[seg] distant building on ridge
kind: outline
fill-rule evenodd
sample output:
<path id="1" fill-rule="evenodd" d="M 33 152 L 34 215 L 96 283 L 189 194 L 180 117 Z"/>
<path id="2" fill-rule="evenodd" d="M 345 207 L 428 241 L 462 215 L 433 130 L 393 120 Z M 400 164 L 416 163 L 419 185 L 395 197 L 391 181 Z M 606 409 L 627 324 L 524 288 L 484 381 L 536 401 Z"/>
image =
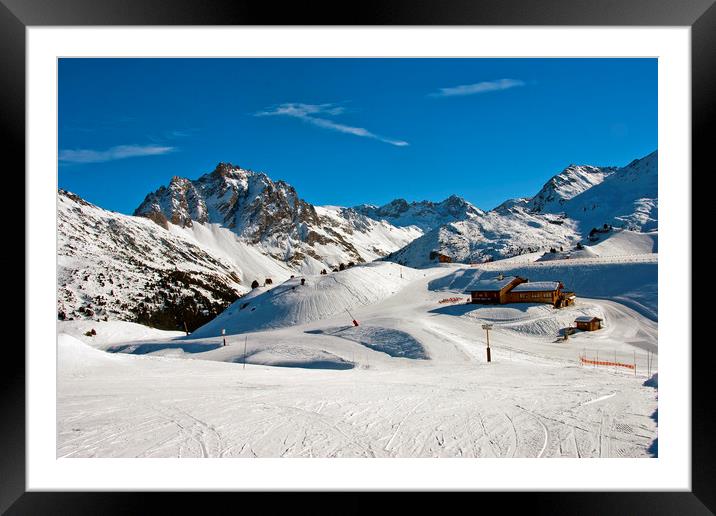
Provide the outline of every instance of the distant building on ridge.
<path id="1" fill-rule="evenodd" d="M 430 260 L 434 260 L 436 259 L 441 263 L 450 263 L 452 262 L 452 258 L 448 255 L 435 251 L 432 251 L 429 256 Z"/>

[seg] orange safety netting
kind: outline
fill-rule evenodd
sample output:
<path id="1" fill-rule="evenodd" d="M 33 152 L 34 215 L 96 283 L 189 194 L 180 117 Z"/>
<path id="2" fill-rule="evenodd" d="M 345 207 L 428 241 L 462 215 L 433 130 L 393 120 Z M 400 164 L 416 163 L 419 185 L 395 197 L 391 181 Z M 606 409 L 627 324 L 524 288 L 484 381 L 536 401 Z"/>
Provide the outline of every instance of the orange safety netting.
<path id="1" fill-rule="evenodd" d="M 607 366 L 622 367 L 630 369 L 636 369 L 636 364 L 630 364 L 618 362 L 608 361 L 591 360 L 584 357 L 580 357 L 580 359 L 583 364 L 587 364 L 601 366 Z"/>
<path id="2" fill-rule="evenodd" d="M 460 302 L 465 300 L 465 298 L 459 297 L 452 297 L 450 298 L 441 299 L 438 303 L 455 303 Z"/>

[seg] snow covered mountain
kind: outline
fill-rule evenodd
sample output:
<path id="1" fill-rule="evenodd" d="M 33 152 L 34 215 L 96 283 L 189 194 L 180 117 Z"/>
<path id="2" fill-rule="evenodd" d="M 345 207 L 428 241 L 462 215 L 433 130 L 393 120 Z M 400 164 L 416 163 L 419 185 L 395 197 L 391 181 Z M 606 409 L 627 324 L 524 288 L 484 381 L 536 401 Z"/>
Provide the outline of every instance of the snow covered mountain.
<path id="1" fill-rule="evenodd" d="M 533 213 L 521 207 L 512 207 L 510 214 L 504 214 L 495 210 L 485 213 L 480 217 L 464 221 L 448 223 L 430 231 L 398 251 L 389 255 L 386 259 L 413 267 L 422 267 L 437 262 L 437 253 L 449 256 L 452 262 L 477 263 L 553 248 L 570 248 L 580 239 L 574 223 L 557 215 Z"/>
<path id="2" fill-rule="evenodd" d="M 356 206 L 352 209 L 359 213 L 376 220 L 382 220 L 399 227 L 415 226 L 424 231 L 429 231 L 444 224 L 465 220 L 481 216 L 484 212 L 458 196 L 453 195 L 441 202 L 422 201 L 409 203 L 403 199 L 396 199 L 385 205 L 379 207 L 365 204 Z"/>
<path id="3" fill-rule="evenodd" d="M 452 261 L 469 263 L 499 259 L 529 252 L 568 249 L 584 240 L 597 241 L 605 229 L 611 227 L 637 231 L 655 231 L 658 227 L 658 153 L 656 151 L 643 158 L 636 160 L 621 168 L 570 165 L 548 181 L 534 197 L 510 199 L 487 213 L 477 209 L 463 220 L 440 225 L 386 258 L 413 267 L 421 267 L 436 262 L 438 253 L 450 257 Z"/>
<path id="4" fill-rule="evenodd" d="M 645 157 L 634 161 L 608 175 L 599 183 L 564 202 L 562 211 L 569 217 L 579 222 L 582 235 L 586 234 L 593 228 L 600 228 L 605 224 L 634 231 L 653 231 L 658 229 L 658 153 L 655 151 Z"/>
<path id="5" fill-rule="evenodd" d="M 166 229 L 170 223 L 187 228 L 199 224 L 215 223 L 232 231 L 243 241 L 269 256 L 303 272 L 316 273 L 325 268 L 335 268 L 341 263 L 371 261 L 400 248 L 421 234 L 418 228 L 400 228 L 383 221 L 377 221 L 348 208 L 316 207 L 299 198 L 295 188 L 283 181 L 273 181 L 266 174 L 243 169 L 228 163 L 220 163 L 213 171 L 195 180 L 174 177 L 169 185 L 149 194 L 133 214 L 149 218 Z"/>
<path id="6" fill-rule="evenodd" d="M 635 231 L 652 231 L 657 229 L 658 211 L 658 151 L 654 152 L 640 159 L 636 159 L 623 168 L 609 167 L 603 168 L 571 165 L 547 182 L 540 192 L 527 203 L 528 208 L 537 213 L 560 213 L 578 222 L 582 233 L 588 232 L 593 228 L 600 228 L 605 224 Z"/>
<path id="7" fill-rule="evenodd" d="M 543 213 L 553 213 L 561 211 L 564 203 L 594 186 L 600 184 L 607 177 L 616 171 L 616 167 L 597 167 L 586 165 L 577 165 L 571 164 L 561 172 L 550 179 L 534 197 L 529 200 L 528 207 L 533 211 Z"/>
<path id="8" fill-rule="evenodd" d="M 169 184 L 148 195 L 132 217 L 104 210 L 66 191 L 58 191 L 58 318 L 63 319 L 120 319 L 167 329 L 182 329 L 185 320 L 190 330 L 207 322 L 251 288 L 252 282 L 278 284 L 297 274 L 309 275 L 344 264 L 368 262 L 381 258 L 412 267 L 422 267 L 436 262 L 439 253 L 458 263 L 480 262 L 551 249 L 569 251 L 579 242 L 597 242 L 610 238 L 610 227 L 651 234 L 645 248 L 658 237 L 657 151 L 622 168 L 571 165 L 548 181 L 533 198 L 510 199 L 487 213 L 455 195 L 441 202 L 408 202 L 400 198 L 384 206 L 360 205 L 353 208 L 314 206 L 300 198 L 293 187 L 282 181 L 272 181 L 267 175 L 220 162 L 214 171 L 195 180 L 174 177 Z"/>
<path id="9" fill-rule="evenodd" d="M 133 321 L 164 329 L 182 329 L 185 321 L 190 331 L 208 321 L 248 290 L 243 270 L 225 256 L 213 251 L 187 234 L 169 231 L 144 218 L 129 216 L 104 210 L 67 191 L 59 190 L 58 195 L 58 250 L 58 293 L 57 306 L 59 319 L 105 319 Z M 264 270 L 278 267 L 270 259 L 255 252 L 257 258 L 264 259 Z"/>
<path id="10" fill-rule="evenodd" d="M 513 213 L 516 208 L 521 208 L 530 210 L 531 202 L 531 198 L 516 198 L 514 199 L 510 199 L 504 202 L 492 210 L 493 211 L 500 214 L 507 215 Z"/>

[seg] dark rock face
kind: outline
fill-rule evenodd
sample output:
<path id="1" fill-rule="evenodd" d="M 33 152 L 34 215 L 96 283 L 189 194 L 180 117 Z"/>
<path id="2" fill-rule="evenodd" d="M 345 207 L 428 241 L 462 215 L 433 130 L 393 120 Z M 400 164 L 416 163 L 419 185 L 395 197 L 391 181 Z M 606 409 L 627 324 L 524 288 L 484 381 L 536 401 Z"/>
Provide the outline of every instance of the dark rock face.
<path id="1" fill-rule="evenodd" d="M 148 195 L 140 206 L 135 210 L 134 215 L 143 216 L 161 222 L 160 214 L 174 224 L 191 228 L 192 221 L 216 223 L 223 225 L 251 242 L 258 242 L 275 233 L 300 235 L 302 224 L 320 224 L 314 207 L 299 198 L 294 188 L 283 181 L 274 182 L 264 174 L 242 169 L 227 163 L 219 163 L 214 171 L 194 181 L 174 176 L 168 187 L 163 186 Z"/>
<path id="2" fill-rule="evenodd" d="M 241 168 L 228 163 L 219 163 L 213 171 L 195 180 L 174 177 L 168 186 L 163 186 L 148 195 L 142 203 L 134 212 L 134 216 L 145 216 L 165 228 L 168 221 L 184 227 L 191 227 L 194 222 L 219 224 L 231 230 L 248 243 L 254 245 L 264 245 L 266 254 L 290 264 L 297 264 L 309 256 L 324 263 L 326 259 L 314 246 L 332 246 L 355 261 L 365 261 L 358 251 L 345 237 L 356 231 L 368 231 L 376 222 L 350 209 L 340 209 L 337 217 L 321 216 L 314 206 L 299 197 L 294 187 L 281 180 L 273 181 L 266 174 Z"/>

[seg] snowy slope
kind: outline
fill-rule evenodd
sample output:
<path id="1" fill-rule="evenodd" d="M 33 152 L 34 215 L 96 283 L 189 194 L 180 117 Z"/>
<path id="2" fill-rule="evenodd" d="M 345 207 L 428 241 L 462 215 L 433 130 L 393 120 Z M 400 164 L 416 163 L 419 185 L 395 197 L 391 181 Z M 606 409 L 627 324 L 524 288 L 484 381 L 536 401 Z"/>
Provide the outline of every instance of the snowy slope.
<path id="1" fill-rule="evenodd" d="M 369 305 L 397 293 L 413 279 L 423 274 L 418 271 L 391 263 L 374 262 L 326 275 L 305 276 L 305 285 L 301 285 L 298 277 L 285 282 L 271 290 L 256 296 L 248 301 L 241 299 L 229 307 L 215 319 L 194 332 L 192 338 L 216 336 L 221 334 L 221 329 L 225 329 L 228 334 L 241 333 L 301 324 L 321 319 L 331 315 L 340 314 L 358 307 Z M 346 320 L 351 320 L 346 313 Z"/>
<path id="2" fill-rule="evenodd" d="M 571 247 L 580 239 L 572 222 L 550 214 L 545 215 L 530 212 L 521 207 L 512 207 L 510 215 L 504 215 L 495 211 L 488 212 L 471 220 L 447 224 L 427 233 L 400 250 L 389 255 L 386 259 L 414 267 L 424 267 L 436 263 L 434 251 L 449 256 L 453 262 L 476 263 L 544 250 L 553 247 Z"/>
<path id="3" fill-rule="evenodd" d="M 606 224 L 621 228 L 644 232 L 658 230 L 658 154 L 656 150 L 647 156 L 634 161 L 605 178 L 601 183 L 592 187 L 573 197 L 563 204 L 563 210 L 568 216 L 579 222 L 582 233 L 586 234 L 593 228 L 599 228 Z"/>
<path id="4" fill-rule="evenodd" d="M 554 253 L 550 251 L 543 253 L 536 261 L 542 262 L 569 259 L 576 259 L 610 257 L 629 257 L 644 256 L 658 253 L 658 231 L 640 232 L 614 228 L 606 233 L 597 233 L 588 240 L 589 244 L 583 244 L 581 248 L 565 249 Z"/>
<path id="5" fill-rule="evenodd" d="M 271 257 L 259 244 L 252 244 L 229 229 L 218 224 L 194 221 L 180 225 L 167 221 L 159 225 L 144 217 L 128 216 L 101 209 L 68 192 L 58 191 L 58 313 L 60 319 L 121 320 L 140 322 L 165 329 L 182 329 L 185 318 L 190 330 L 211 318 L 239 296 L 250 291 L 250 285 L 255 279 L 262 286 L 267 278 L 276 285 L 302 270 L 317 273 L 327 265 L 307 255 L 300 264 Z M 374 221 L 342 208 L 319 208 L 314 209 L 323 225 L 320 231 L 332 231 L 351 239 L 346 245 L 359 252 L 362 260 L 372 260 L 402 246 L 405 241 L 421 234 L 417 228 L 396 228 L 384 222 Z M 314 250 L 336 257 L 335 265 L 349 262 L 353 255 L 319 239 L 314 242 Z"/>
<path id="6" fill-rule="evenodd" d="M 588 299 L 587 293 L 618 297 L 626 291 L 648 293 L 657 268 L 654 264 L 531 265 L 520 266 L 530 279 L 560 279 L 577 286 L 578 304 L 559 310 L 546 305 L 522 304 L 487 306 L 440 302 L 446 297 L 459 296 L 470 282 L 496 265 L 435 267 L 420 272 L 403 268 L 404 284 L 393 275 L 397 265 L 379 263 L 351 268 L 333 277 L 347 279 L 342 291 L 324 275 L 315 281 L 326 282 L 322 288 L 296 287 L 291 303 L 280 302 L 279 287 L 251 299 L 285 322 L 298 321 L 298 326 L 269 327 L 246 335 L 228 335 L 225 347 L 216 333 L 205 337 L 155 338 L 150 342 L 133 341 L 112 345 L 115 355 L 104 354 L 68 337 L 61 337 L 59 351 L 57 418 L 57 456 L 62 457 L 648 457 L 655 455 L 657 393 L 653 381 L 644 382 L 657 366 L 657 337 L 656 322 L 614 300 Z M 564 342 L 559 332 L 581 314 L 604 317 L 604 328 L 595 332 L 577 332 Z M 351 308 L 361 325 L 353 328 L 344 314 L 323 314 L 325 308 L 341 302 L 352 292 L 367 302 Z M 635 371 L 579 366 L 580 354 L 639 365 Z M 485 321 L 494 324 L 490 337 L 492 363 L 486 363 L 482 325 Z M 377 282 L 398 287 L 396 294 L 372 293 Z"/>
<path id="7" fill-rule="evenodd" d="M 385 205 L 379 207 L 374 205 L 360 205 L 352 208 L 357 212 L 376 220 L 383 220 L 395 226 L 403 227 L 414 226 L 425 232 L 448 223 L 470 219 L 485 213 L 457 195 L 453 195 L 441 202 L 422 201 L 409 203 L 403 199 L 396 199 Z"/>
<path id="8" fill-rule="evenodd" d="M 572 164 L 556 175 L 551 178 L 529 202 L 529 207 L 532 211 L 546 213 L 556 213 L 561 211 L 564 204 L 569 200 L 598 184 L 602 183 L 607 177 L 616 171 L 616 167 L 597 167 L 586 165 L 576 165 Z"/>
<path id="9" fill-rule="evenodd" d="M 126 357 L 114 355 L 95 349 L 70 334 L 60 333 L 57 340 L 58 358 L 58 369 L 61 370 L 63 375 L 70 376 L 79 376 L 90 372 L 95 373 L 104 368 L 115 369 L 117 365 L 127 361 Z"/>
<path id="10" fill-rule="evenodd" d="M 341 263 L 370 261 L 401 247 L 422 233 L 416 228 L 398 228 L 384 222 L 374 220 L 349 209 L 318 208 L 299 198 L 295 188 L 283 181 L 274 181 L 265 174 L 248 170 L 226 163 L 220 163 L 213 171 L 194 180 L 174 176 L 169 184 L 148 195 L 133 214 L 149 218 L 165 228 L 169 222 L 184 227 L 192 227 L 197 223 L 217 224 L 232 231 L 243 241 L 263 253 L 305 273 L 316 273 L 325 268 L 333 268 Z"/>
<path id="11" fill-rule="evenodd" d="M 274 286 L 295 274 L 317 274 L 323 269 L 337 269 L 340 264 L 369 262 L 382 258 L 412 267 L 425 267 L 436 263 L 437 252 L 449 256 L 453 262 L 477 263 L 556 249 L 580 258 L 656 252 L 658 156 L 655 152 L 620 169 L 570 165 L 551 180 L 532 199 L 512 199 L 486 213 L 454 195 L 440 203 L 395 201 L 381 207 L 363 205 L 353 208 L 312 206 L 299 198 L 294 188 L 282 181 L 272 181 L 268 176 L 223 163 L 195 181 L 176 177 L 166 186 L 149 195 L 135 212 L 142 217 L 130 217 L 102 210 L 69 193 L 59 192 L 58 235 L 58 313 L 61 318 L 120 319 L 147 323 L 167 329 L 181 329 L 188 309 L 191 327 L 208 319 L 241 294 L 248 292 L 251 282 L 272 279 Z M 593 233 L 592 228 L 602 228 L 605 223 L 617 229 L 604 233 Z M 564 258 L 561 253 L 549 253 L 542 260 Z M 586 247 L 578 251 L 573 248 L 580 240 Z"/>
<path id="12" fill-rule="evenodd" d="M 139 322 L 167 329 L 182 329 L 184 319 L 190 327 L 197 326 L 212 317 L 249 288 L 241 285 L 241 270 L 228 261 L 191 241 L 162 228 L 147 219 L 123 215 L 101 209 L 68 192 L 60 190 L 58 194 L 58 247 L 57 251 L 58 271 L 58 314 L 60 319 L 114 319 Z"/>
<path id="13" fill-rule="evenodd" d="M 235 233 L 217 224 L 205 223 L 195 223 L 190 226 L 180 226 L 168 223 L 168 231 L 193 242 L 210 252 L 215 256 L 223 258 L 227 262 L 233 265 L 240 275 L 242 285 L 248 289 L 253 281 L 257 280 L 261 285 L 268 277 L 274 282 L 281 282 L 296 274 L 296 270 L 291 268 L 284 263 L 261 253 L 255 248 L 240 239 Z"/>
<path id="14" fill-rule="evenodd" d="M 393 251 L 401 248 L 409 242 L 422 235 L 422 231 L 416 227 L 398 227 L 383 220 L 377 221 L 363 215 L 350 208 L 323 207 L 315 206 L 316 211 L 322 223 L 332 225 L 332 229 L 341 240 L 350 244 L 360 256 L 363 261 L 369 262 L 381 257 Z M 330 245 L 319 242 L 313 245 L 319 254 L 327 256 L 336 256 Z M 353 255 L 349 254 L 341 254 L 336 259 L 329 261 L 329 265 L 334 266 L 341 262 L 347 263 Z"/>
<path id="15" fill-rule="evenodd" d="M 516 198 L 505 201 L 492 210 L 497 213 L 504 215 L 509 215 L 516 211 L 523 210 L 527 210 L 531 211 L 531 198 Z"/>
<path id="16" fill-rule="evenodd" d="M 638 232 L 627 230 L 616 230 L 606 235 L 593 245 L 584 245 L 585 249 L 589 249 L 597 256 L 625 256 L 652 253 L 658 253 L 658 231 L 644 232 Z"/>
<path id="17" fill-rule="evenodd" d="M 499 267 L 499 271 L 506 276 L 520 276 L 526 278 L 531 282 L 542 281 L 561 281 L 566 291 L 574 291 L 579 297 L 606 299 L 618 301 L 654 321 L 658 320 L 658 264 L 654 262 L 650 263 L 633 262 L 593 263 L 571 260 L 564 260 L 557 262 L 540 262 L 529 264 Z M 430 288 L 434 290 L 466 292 L 470 285 L 482 277 L 493 277 L 498 274 L 497 267 L 491 267 L 489 271 L 480 267 L 466 269 L 461 268 L 431 283 Z"/>
<path id="18" fill-rule="evenodd" d="M 510 199 L 489 212 L 476 211 L 463 221 L 444 224 L 432 230 L 386 258 L 413 267 L 423 267 L 436 263 L 436 253 L 447 255 L 455 262 L 474 263 L 552 249 L 570 251 L 579 241 L 586 242 L 593 228 L 602 228 L 607 225 L 639 232 L 652 232 L 657 230 L 658 214 L 657 178 L 658 172 L 657 151 L 622 168 L 571 165 L 549 180 L 533 198 Z M 598 255 L 613 252 L 619 253 L 617 247 L 622 246 L 622 252 L 630 252 L 625 243 L 617 244 L 615 239 L 611 252 L 606 245 L 601 251 L 586 249 L 578 252 L 579 256 Z M 645 249 L 650 245 L 645 239 L 638 248 Z M 595 234 L 593 241 L 603 239 L 602 234 Z M 559 257 L 555 255 L 544 257 L 550 259 Z"/>
<path id="19" fill-rule="evenodd" d="M 185 331 L 172 331 L 155 329 L 145 325 L 126 321 L 97 321 L 89 319 L 80 319 L 69 321 L 57 321 L 57 334 L 68 334 L 93 347 L 102 349 L 109 345 L 122 342 L 143 341 L 157 339 L 169 339 L 185 335 Z M 89 336 L 85 334 L 94 329 L 96 334 Z"/>
<path id="20" fill-rule="evenodd" d="M 496 350 L 492 365 L 476 361 L 440 366 L 416 359 L 414 367 L 387 371 L 367 369 L 333 370 L 287 369 L 206 361 L 117 356 L 116 366 L 85 366 L 80 375 L 59 368 L 57 394 L 57 457 L 198 458 L 354 458 L 358 457 L 449 458 L 550 458 L 649 457 L 659 429 L 652 415 L 657 408 L 657 389 L 642 384 L 643 379 L 576 366 L 550 365 L 509 359 L 507 353 Z M 376 478 L 372 478 L 371 488 L 384 489 L 387 475 Z M 454 480 L 445 487 L 473 489 L 476 484 L 468 479 L 456 487 Z M 217 487 L 235 490 L 236 482 L 229 476 Z M 397 481 L 400 489 L 415 489 L 415 480 Z M 350 480 L 338 475 L 338 486 L 353 489 Z M 134 480 L 133 488 L 141 489 L 143 480 Z"/>

